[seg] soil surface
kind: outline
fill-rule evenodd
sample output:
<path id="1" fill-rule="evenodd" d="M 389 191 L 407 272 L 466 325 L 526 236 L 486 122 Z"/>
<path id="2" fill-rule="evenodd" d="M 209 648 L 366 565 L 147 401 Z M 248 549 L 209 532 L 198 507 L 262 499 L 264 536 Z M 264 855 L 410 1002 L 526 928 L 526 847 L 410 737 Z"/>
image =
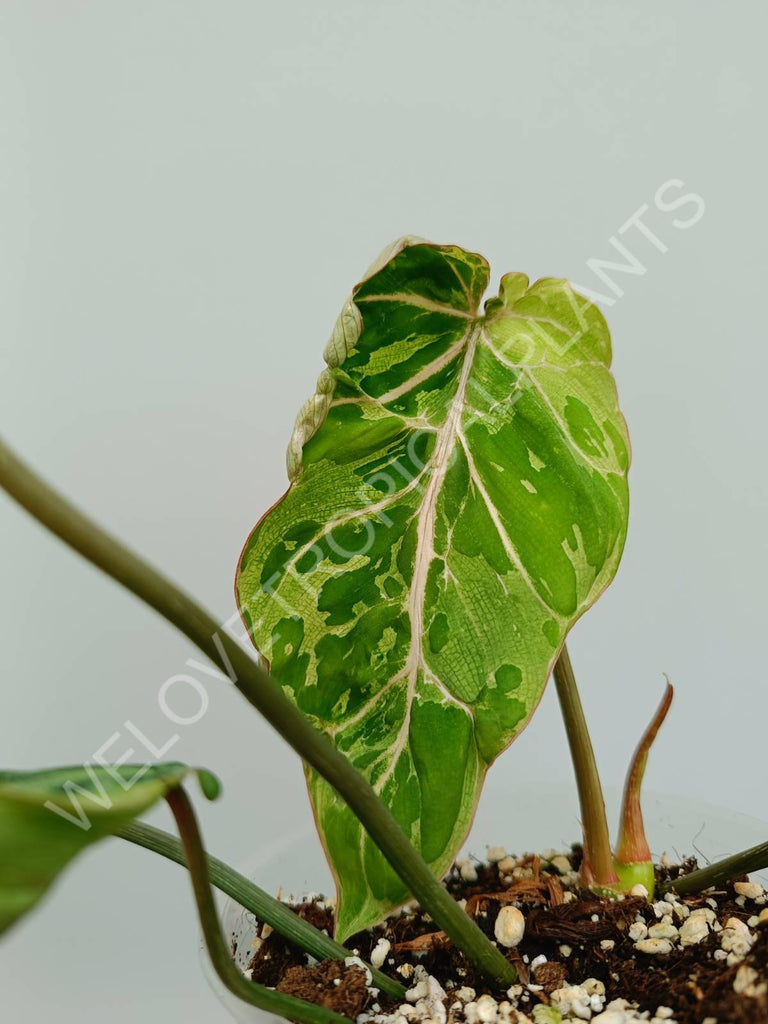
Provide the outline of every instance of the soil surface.
<path id="1" fill-rule="evenodd" d="M 420 909 L 411 904 L 371 931 L 358 934 L 346 942 L 350 952 L 401 981 L 409 991 L 404 1003 L 369 988 L 370 974 L 359 964 L 329 960 L 319 964 L 266 926 L 249 968 L 253 980 L 333 1009 L 360 1024 L 546 1024 L 585 1020 L 606 1024 L 644 1020 L 652 1024 L 768 1024 L 768 900 L 762 888 L 744 878 L 720 889 L 678 899 L 673 891 L 650 902 L 642 893 L 611 901 L 578 887 L 579 846 L 568 852 L 515 858 L 498 849 L 490 850 L 487 864 L 460 862 L 447 877 L 446 887 L 517 968 L 519 983 L 501 992 L 482 978 Z M 293 907 L 298 914 L 332 935 L 332 903 L 320 897 Z M 679 866 L 665 863 L 656 869 L 660 886 L 697 866 L 692 859 Z M 503 944 L 516 938 L 501 925 L 510 920 L 524 933 L 516 946 Z"/>

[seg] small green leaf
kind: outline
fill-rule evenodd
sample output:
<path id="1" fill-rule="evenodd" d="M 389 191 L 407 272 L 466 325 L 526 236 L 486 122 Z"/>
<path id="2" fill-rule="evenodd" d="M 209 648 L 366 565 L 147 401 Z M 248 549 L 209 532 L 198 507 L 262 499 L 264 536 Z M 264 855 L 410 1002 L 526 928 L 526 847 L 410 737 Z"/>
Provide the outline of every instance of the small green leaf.
<path id="1" fill-rule="evenodd" d="M 77 766 L 30 772 L 0 772 L 0 934 L 38 902 L 60 872 L 79 852 L 100 839 L 116 832 L 176 787 L 194 770 L 177 763 L 159 765 Z M 218 791 L 218 782 L 211 773 L 202 770 L 198 774 L 204 792 L 211 797 Z"/>
<path id="2" fill-rule="evenodd" d="M 206 799 L 212 801 L 217 800 L 221 792 L 221 783 L 217 776 L 206 769 L 196 769 L 199 784 L 202 792 Z"/>
<path id="3" fill-rule="evenodd" d="M 479 309 L 490 275 L 485 259 L 459 248 L 405 240 L 391 248 L 354 290 L 333 331 L 316 391 L 299 415 L 287 458 L 291 487 L 256 527 L 244 549 L 237 578 L 237 598 L 256 645 L 285 691 L 369 779 L 438 876 L 447 870 L 469 829 L 486 770 L 530 720 L 569 628 L 609 584 L 619 563 L 627 528 L 629 446 L 610 368 L 611 342 L 602 314 L 563 280 L 543 279 L 532 285 L 521 272 L 503 276 L 499 295 Z M 341 940 L 377 920 L 409 896 L 400 880 L 332 789 L 310 770 L 309 787 L 322 839 L 339 885 L 337 935 Z"/>

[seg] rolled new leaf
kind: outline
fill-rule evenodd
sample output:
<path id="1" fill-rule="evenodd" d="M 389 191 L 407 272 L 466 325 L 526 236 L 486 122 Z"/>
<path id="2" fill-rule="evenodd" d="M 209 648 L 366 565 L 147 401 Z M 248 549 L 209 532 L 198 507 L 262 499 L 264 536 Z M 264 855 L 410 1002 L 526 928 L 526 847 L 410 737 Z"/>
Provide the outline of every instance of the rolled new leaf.
<path id="1" fill-rule="evenodd" d="M 218 793 L 218 782 L 211 773 L 175 763 L 157 765 L 77 766 L 29 772 L 0 772 L 0 934 L 37 904 L 59 874 L 78 853 L 99 840 L 116 832 L 180 785 L 191 772 L 197 774 L 204 794 L 212 800 Z"/>
<path id="2" fill-rule="evenodd" d="M 667 679 L 664 696 L 634 753 L 625 782 L 621 813 L 620 831 L 615 854 L 615 868 L 623 888 L 630 891 L 637 884 L 641 884 L 652 897 L 655 885 L 655 870 L 646 836 L 641 801 L 641 789 L 649 754 L 659 731 L 667 716 L 674 696 L 674 689 Z"/>
<path id="3" fill-rule="evenodd" d="M 488 766 L 528 724 L 569 628 L 607 586 L 616 571 L 627 531 L 629 443 L 610 371 L 611 339 L 600 311 L 561 280 L 543 279 L 532 285 L 522 273 L 504 275 L 499 295 L 479 308 L 490 274 L 484 258 L 456 247 L 405 240 L 391 248 L 354 290 L 334 329 L 315 396 L 302 407 L 287 456 L 291 487 L 258 524 L 243 549 L 236 590 L 244 619 L 257 646 L 286 692 L 364 773 L 438 876 L 446 871 L 466 836 Z M 338 887 L 337 938 L 342 940 L 377 920 L 409 896 L 402 883 L 339 797 L 313 770 L 307 770 L 311 800 Z"/>

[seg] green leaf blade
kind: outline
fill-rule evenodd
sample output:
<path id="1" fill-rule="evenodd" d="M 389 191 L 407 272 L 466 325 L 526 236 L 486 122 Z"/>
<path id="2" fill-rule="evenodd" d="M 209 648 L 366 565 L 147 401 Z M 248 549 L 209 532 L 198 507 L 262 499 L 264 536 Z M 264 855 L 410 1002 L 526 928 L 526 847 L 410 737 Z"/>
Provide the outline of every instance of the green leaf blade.
<path id="1" fill-rule="evenodd" d="M 315 397 L 301 410 L 289 451 L 290 490 L 256 527 L 245 548 L 238 573 L 237 596 L 252 637 L 286 691 L 368 777 L 438 875 L 445 873 L 468 831 L 487 767 L 529 722 L 569 628 L 610 582 L 616 570 L 626 536 L 628 441 L 610 370 L 611 340 L 601 313 L 562 281 L 547 278 L 531 286 L 524 274 L 505 274 L 498 296 L 478 311 L 490 274 L 483 258 L 456 248 L 408 242 L 391 250 L 355 289 L 334 330 Z M 341 939 L 370 924 L 408 897 L 397 877 L 329 787 L 310 771 L 308 781 L 319 829 L 339 886 L 337 929 Z"/>
<path id="2" fill-rule="evenodd" d="M 182 764 L 171 763 L 162 765 L 78 766 L 30 772 L 0 772 L 0 934 L 40 901 L 57 876 L 78 853 L 99 840 L 116 832 L 183 782 L 192 770 Z M 201 772 L 201 782 L 212 794 L 216 789 L 216 779 L 208 772 Z"/>

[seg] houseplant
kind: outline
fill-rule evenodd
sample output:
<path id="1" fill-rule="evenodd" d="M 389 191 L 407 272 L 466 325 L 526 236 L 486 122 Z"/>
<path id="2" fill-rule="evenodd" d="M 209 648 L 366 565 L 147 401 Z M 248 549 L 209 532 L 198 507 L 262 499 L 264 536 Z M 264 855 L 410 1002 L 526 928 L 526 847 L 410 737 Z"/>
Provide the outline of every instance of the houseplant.
<path id="1" fill-rule="evenodd" d="M 618 849 L 611 849 L 600 783 L 565 641 L 566 633 L 614 578 L 627 531 L 629 444 L 610 372 L 611 340 L 600 312 L 562 281 L 505 274 L 497 297 L 478 308 L 488 282 L 487 263 L 466 250 L 405 239 L 387 250 L 357 286 L 334 328 L 316 393 L 301 410 L 289 449 L 290 489 L 258 524 L 245 547 L 237 573 L 238 607 L 261 655 L 256 662 L 208 614 L 47 487 L 5 447 L 0 453 L 0 478 L 6 489 L 43 523 L 185 632 L 299 753 L 305 765 L 316 821 L 337 882 L 334 941 L 219 861 L 207 861 L 179 765 L 94 766 L 0 775 L 0 927 L 7 927 L 32 906 L 77 850 L 106 834 L 117 834 L 188 865 L 211 960 L 223 983 L 245 1002 L 298 1021 L 339 1021 L 328 992 L 355 990 L 344 1008 L 368 1002 L 366 970 L 385 1005 L 376 1014 L 402 1013 L 408 971 L 388 975 L 378 954 L 372 968 L 349 963 L 324 969 L 323 1006 L 246 977 L 233 966 L 212 903 L 210 880 L 317 960 L 346 961 L 352 935 L 356 945 L 411 895 L 421 906 L 406 919 L 423 933 L 409 940 L 411 957 L 449 961 L 446 987 L 468 977 L 488 989 L 486 1002 L 460 997 L 451 1012 L 471 1020 L 521 1019 L 516 997 L 541 1021 L 597 1013 L 606 990 L 570 995 L 561 969 L 558 989 L 534 980 L 518 949 L 527 923 L 519 903 L 584 909 L 618 933 L 636 929 L 632 949 L 642 956 L 669 956 L 692 909 L 677 898 L 768 863 L 764 845 L 703 872 L 653 871 L 638 801 L 645 759 L 671 700 L 671 687 L 639 746 L 628 774 Z M 570 857 L 497 858 L 481 869 L 462 867 L 441 884 L 467 832 L 488 766 L 529 721 L 551 672 L 555 679 L 575 767 L 583 818 L 583 846 Z M 738 993 L 752 1014 L 766 1010 L 766 987 L 756 957 L 765 944 L 735 899 L 764 897 L 725 889 L 725 966 L 742 972 Z M 447 997 L 434 978 L 420 977 L 410 993 L 418 1014 L 442 1017 Z M 133 820 L 163 795 L 172 807 L 182 842 Z M 713 941 L 719 921 L 712 907 L 690 948 Z M 648 904 L 655 888 L 673 886 L 678 896 Z M 204 793 L 213 798 L 219 788 L 210 773 L 200 771 Z M 318 983 L 302 977 L 296 995 L 313 995 Z M 643 923 L 646 913 L 659 913 L 658 935 Z M 490 996 L 505 990 L 514 993 L 499 1003 Z"/>

